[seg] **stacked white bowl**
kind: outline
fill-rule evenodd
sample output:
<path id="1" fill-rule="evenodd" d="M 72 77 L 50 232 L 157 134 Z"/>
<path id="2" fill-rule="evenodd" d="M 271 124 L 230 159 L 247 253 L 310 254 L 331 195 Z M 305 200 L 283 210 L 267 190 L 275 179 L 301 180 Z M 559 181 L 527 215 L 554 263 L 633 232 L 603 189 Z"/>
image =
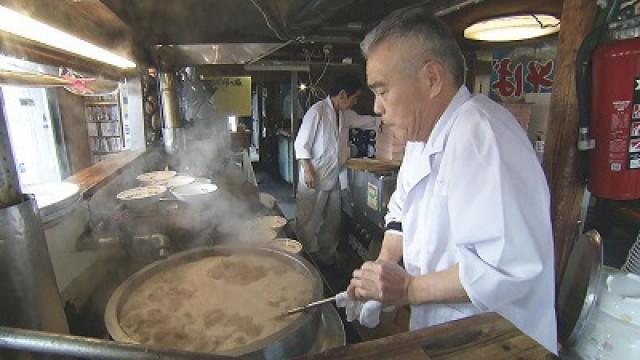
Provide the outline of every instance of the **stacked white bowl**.
<path id="1" fill-rule="evenodd" d="M 621 267 L 622 271 L 635 274 L 640 276 L 640 232 L 637 237 L 635 242 L 631 248 L 629 252 L 625 264 Z"/>

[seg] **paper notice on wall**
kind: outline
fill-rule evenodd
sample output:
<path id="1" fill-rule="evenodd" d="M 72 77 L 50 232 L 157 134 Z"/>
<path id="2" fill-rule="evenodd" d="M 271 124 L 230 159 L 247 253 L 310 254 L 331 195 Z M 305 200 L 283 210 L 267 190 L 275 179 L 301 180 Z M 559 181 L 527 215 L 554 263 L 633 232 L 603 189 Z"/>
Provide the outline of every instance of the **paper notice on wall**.
<path id="1" fill-rule="evenodd" d="M 211 81 L 214 92 L 210 100 L 215 108 L 217 114 L 232 116 L 251 116 L 251 77 L 207 77 L 206 80 Z"/>

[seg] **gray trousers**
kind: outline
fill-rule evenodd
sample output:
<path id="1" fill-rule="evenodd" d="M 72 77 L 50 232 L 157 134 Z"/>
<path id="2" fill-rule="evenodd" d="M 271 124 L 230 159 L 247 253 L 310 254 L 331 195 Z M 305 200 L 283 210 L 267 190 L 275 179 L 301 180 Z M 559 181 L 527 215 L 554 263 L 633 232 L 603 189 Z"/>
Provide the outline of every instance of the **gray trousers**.
<path id="1" fill-rule="evenodd" d="M 303 181 L 299 181 L 296 203 L 296 231 L 298 238 L 302 243 L 306 252 L 315 256 L 323 260 L 331 259 L 335 254 L 341 235 L 342 218 L 341 217 L 341 192 L 338 185 L 331 191 L 318 190 L 307 188 Z"/>

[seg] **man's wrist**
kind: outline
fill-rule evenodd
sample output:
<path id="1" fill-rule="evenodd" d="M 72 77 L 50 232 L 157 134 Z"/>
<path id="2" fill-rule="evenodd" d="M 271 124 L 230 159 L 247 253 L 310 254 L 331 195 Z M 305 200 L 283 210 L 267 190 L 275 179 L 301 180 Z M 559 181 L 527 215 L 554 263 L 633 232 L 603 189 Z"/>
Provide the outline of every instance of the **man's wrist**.
<path id="1" fill-rule="evenodd" d="M 417 276 L 409 276 L 407 288 L 407 297 L 409 305 L 420 305 L 425 304 L 432 303 L 433 296 L 435 296 L 433 287 L 430 283 L 431 279 L 430 279 L 429 275 L 419 275 Z"/>

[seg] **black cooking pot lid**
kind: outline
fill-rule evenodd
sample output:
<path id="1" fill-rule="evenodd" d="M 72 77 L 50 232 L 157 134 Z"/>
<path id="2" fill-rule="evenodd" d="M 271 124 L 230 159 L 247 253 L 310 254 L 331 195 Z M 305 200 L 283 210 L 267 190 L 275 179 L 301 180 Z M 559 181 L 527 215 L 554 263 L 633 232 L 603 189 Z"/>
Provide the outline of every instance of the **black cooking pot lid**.
<path id="1" fill-rule="evenodd" d="M 567 345 L 574 343 L 580 336 L 595 306 L 602 282 L 600 280 L 603 256 L 602 241 L 599 233 L 595 230 L 590 230 L 579 237 L 570 255 L 567 267 L 558 290 L 557 303 L 558 337 L 561 343 Z"/>

